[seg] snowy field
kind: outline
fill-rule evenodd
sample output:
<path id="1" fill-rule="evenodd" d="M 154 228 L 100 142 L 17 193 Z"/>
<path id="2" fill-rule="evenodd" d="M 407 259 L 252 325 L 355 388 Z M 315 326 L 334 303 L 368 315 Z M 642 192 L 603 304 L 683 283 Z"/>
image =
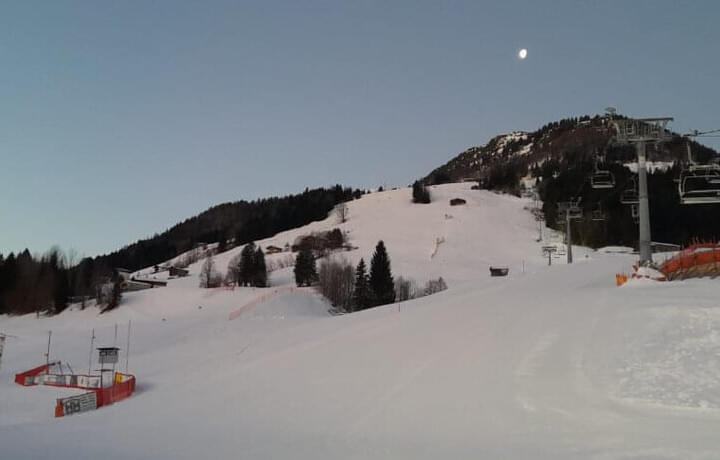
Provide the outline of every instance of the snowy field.
<path id="1" fill-rule="evenodd" d="M 442 275 L 450 289 L 436 295 L 343 316 L 329 316 L 327 304 L 310 290 L 282 291 L 292 283 L 292 268 L 272 272 L 270 289 L 205 290 L 197 288 L 200 262 L 190 267 L 191 277 L 169 281 L 168 287 L 125 294 L 121 308 L 100 316 L 94 309 L 68 311 L 54 318 L 0 317 L 0 331 L 17 336 L 7 340 L 0 376 L 0 459 L 154 458 L 343 459 L 467 458 L 506 459 L 720 459 L 720 283 L 710 279 L 665 283 L 632 280 L 621 288 L 615 286 L 615 273 L 629 270 L 635 255 L 575 249 L 575 265 L 566 265 L 557 259 L 548 268 L 526 200 L 469 189 L 470 184 L 453 184 L 432 188 L 433 204 L 411 205 L 409 189 L 372 194 L 350 203 L 349 221 L 338 225 L 335 217 L 259 242 L 282 247 L 300 234 L 340 227 L 358 249 L 344 254 L 351 262 L 370 258 L 377 239 L 386 241 L 394 274 L 415 279 L 419 284 Z M 87 371 L 91 331 L 95 327 L 96 345 L 113 345 L 115 323 L 119 326 L 118 345 L 124 349 L 127 320 L 133 320 L 129 370 L 138 377 L 138 390 L 131 398 L 100 410 L 54 420 L 54 400 L 72 391 L 46 387 L 21 387 L 13 384 L 13 374 L 43 363 L 48 330 L 54 331 L 51 358 L 69 362 L 78 373 Z M 489 265 L 509 266 L 510 277 L 490 278 Z M 220 270 L 241 248 L 237 248 L 215 257 Z M 449 207 L 448 200 L 457 197 L 467 200 L 466 206 Z"/>

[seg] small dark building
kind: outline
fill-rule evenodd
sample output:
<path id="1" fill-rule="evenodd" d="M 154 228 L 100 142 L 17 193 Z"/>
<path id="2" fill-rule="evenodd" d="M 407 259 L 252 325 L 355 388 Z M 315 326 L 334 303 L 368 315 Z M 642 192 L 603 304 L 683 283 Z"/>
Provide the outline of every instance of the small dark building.
<path id="1" fill-rule="evenodd" d="M 491 276 L 495 277 L 498 276 L 507 276 L 509 271 L 509 267 L 490 267 L 490 272 Z"/>
<path id="2" fill-rule="evenodd" d="M 266 254 L 274 254 L 282 252 L 283 250 L 282 248 L 275 246 L 271 245 L 266 247 Z"/>
<path id="3" fill-rule="evenodd" d="M 171 266 L 169 269 L 169 276 L 182 277 L 188 276 L 189 272 L 187 269 Z"/>

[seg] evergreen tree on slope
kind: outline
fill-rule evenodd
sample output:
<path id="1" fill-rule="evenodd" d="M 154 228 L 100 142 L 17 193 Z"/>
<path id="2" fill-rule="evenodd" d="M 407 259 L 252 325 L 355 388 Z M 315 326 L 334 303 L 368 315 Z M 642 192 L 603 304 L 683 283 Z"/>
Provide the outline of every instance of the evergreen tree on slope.
<path id="1" fill-rule="evenodd" d="M 252 285 L 256 287 L 267 287 L 267 272 L 265 258 L 262 249 L 258 246 L 255 252 L 254 257 L 254 267 L 252 281 Z"/>
<path id="2" fill-rule="evenodd" d="M 372 258 L 369 281 L 374 300 L 373 304 L 376 306 L 392 303 L 395 301 L 395 297 L 394 282 L 391 271 L 390 262 L 385 246 L 382 240 L 377 244 Z"/>
<path id="3" fill-rule="evenodd" d="M 252 284 L 254 271 L 255 271 L 256 247 L 254 242 L 249 242 L 242 250 L 238 270 L 238 277 L 237 284 L 240 286 L 247 286 Z"/>
<path id="4" fill-rule="evenodd" d="M 307 248 L 302 248 L 296 258 L 294 270 L 296 285 L 299 287 L 304 285 L 309 286 L 313 284 L 318 278 L 316 263 L 311 250 Z"/>
<path id="5" fill-rule="evenodd" d="M 353 311 L 366 309 L 372 306 L 372 297 L 369 285 L 369 281 L 364 260 L 362 258 L 357 266 L 353 294 L 352 305 Z"/>

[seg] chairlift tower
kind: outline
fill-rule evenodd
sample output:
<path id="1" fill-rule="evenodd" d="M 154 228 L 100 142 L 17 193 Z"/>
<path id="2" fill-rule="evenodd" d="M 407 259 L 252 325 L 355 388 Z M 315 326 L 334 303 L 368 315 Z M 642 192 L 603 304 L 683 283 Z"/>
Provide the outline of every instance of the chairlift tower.
<path id="1" fill-rule="evenodd" d="M 572 200 L 568 202 L 558 202 L 558 209 L 560 214 L 565 214 L 566 235 L 567 257 L 567 263 L 569 264 L 573 263 L 571 224 L 572 220 L 579 220 L 583 217 L 580 205 L 581 197 L 576 200 Z"/>
<path id="2" fill-rule="evenodd" d="M 615 138 L 619 143 L 630 144 L 634 145 L 637 157 L 638 178 L 639 238 L 640 266 L 652 265 L 651 235 L 647 181 L 646 158 L 646 144 L 650 142 L 659 143 L 670 139 L 671 135 L 666 129 L 667 123 L 674 120 L 672 117 L 642 118 L 635 119 L 631 118 L 615 118 L 615 108 L 607 108 L 606 112 L 616 132 Z"/>

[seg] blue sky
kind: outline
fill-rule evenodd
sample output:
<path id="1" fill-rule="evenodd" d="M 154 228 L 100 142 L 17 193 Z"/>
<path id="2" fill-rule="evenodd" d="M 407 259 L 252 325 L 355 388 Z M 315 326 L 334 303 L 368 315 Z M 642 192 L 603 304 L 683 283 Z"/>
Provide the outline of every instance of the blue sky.
<path id="1" fill-rule="evenodd" d="M 501 131 L 532 130 L 554 119 L 602 112 L 607 105 L 633 116 L 674 116 L 673 130 L 720 129 L 719 2 L 608 1 L 604 2 L 358 1 L 91 1 L 3 2 L 0 6 L 0 253 L 28 248 L 39 253 L 55 244 L 88 256 L 106 252 L 158 232 L 217 203 L 299 192 L 304 188 L 339 183 L 356 187 L 407 185 L 471 145 L 483 144 Z M 515 55 L 522 46 L 530 51 L 523 62 Z M 703 142 L 718 150 L 720 138 Z"/>

